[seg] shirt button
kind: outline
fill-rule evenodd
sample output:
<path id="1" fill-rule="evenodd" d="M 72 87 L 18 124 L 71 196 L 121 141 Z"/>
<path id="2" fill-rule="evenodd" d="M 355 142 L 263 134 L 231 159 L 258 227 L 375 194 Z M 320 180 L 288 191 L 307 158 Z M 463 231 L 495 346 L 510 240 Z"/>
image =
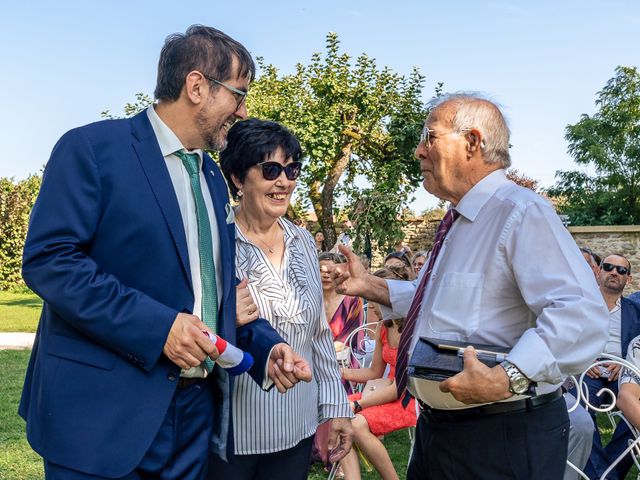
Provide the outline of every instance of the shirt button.
<path id="1" fill-rule="evenodd" d="M 176 376 L 172 374 L 169 374 L 167 377 L 168 380 L 173 382 L 174 381 L 176 380 Z"/>

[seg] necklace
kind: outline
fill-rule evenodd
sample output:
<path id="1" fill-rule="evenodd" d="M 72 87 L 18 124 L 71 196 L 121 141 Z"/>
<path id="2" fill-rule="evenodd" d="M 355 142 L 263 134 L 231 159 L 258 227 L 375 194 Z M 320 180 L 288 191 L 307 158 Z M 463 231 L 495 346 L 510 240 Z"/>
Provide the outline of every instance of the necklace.
<path id="1" fill-rule="evenodd" d="M 271 246 L 264 241 L 258 234 L 254 237 L 263 244 L 267 249 L 269 253 L 273 254 L 275 251 L 275 244 L 277 241 L 272 245 Z M 241 229 L 245 232 L 245 236 L 249 231 L 248 229 L 244 224 L 244 222 L 239 222 L 237 216 L 236 217 L 236 223 L 237 223 L 243 228 Z"/>

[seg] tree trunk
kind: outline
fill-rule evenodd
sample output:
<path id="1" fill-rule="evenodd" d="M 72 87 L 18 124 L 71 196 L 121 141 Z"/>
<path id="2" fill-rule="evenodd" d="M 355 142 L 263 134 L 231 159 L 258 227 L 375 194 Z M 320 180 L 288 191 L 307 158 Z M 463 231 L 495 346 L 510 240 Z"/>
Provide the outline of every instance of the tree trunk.
<path id="1" fill-rule="evenodd" d="M 318 216 L 321 221 L 324 233 L 326 245 L 330 249 L 335 245 L 337 238 L 337 233 L 335 228 L 333 214 L 334 190 L 347 166 L 351 156 L 352 148 L 352 143 L 348 142 L 343 147 L 341 151 L 341 156 L 333 166 L 324 184 L 321 195 L 321 202 L 322 210 Z"/>

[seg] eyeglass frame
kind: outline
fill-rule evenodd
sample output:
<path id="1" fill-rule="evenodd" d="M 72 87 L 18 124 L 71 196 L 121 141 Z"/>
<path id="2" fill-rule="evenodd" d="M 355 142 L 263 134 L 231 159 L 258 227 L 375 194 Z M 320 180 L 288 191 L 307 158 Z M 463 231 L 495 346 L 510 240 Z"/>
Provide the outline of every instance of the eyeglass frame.
<path id="1" fill-rule="evenodd" d="M 232 86 L 218 80 L 206 74 L 202 73 L 203 76 L 208 80 L 227 89 L 229 91 L 235 96 L 238 95 L 240 96 L 239 101 L 236 96 L 237 105 L 236 110 L 240 108 L 241 106 L 246 100 L 249 91 L 240 90 Z"/>
<path id="2" fill-rule="evenodd" d="M 436 140 L 443 136 L 450 134 L 454 134 L 461 135 L 468 132 L 472 130 L 472 128 L 468 128 L 457 131 L 453 131 L 447 132 L 437 135 L 432 134 L 431 132 L 435 133 L 435 131 L 430 129 L 425 125 L 421 131 L 420 140 L 419 144 L 425 143 L 427 150 L 430 150 L 433 146 L 434 143 L 429 140 L 432 138 Z M 484 147 L 484 140 L 482 145 Z"/>
<path id="3" fill-rule="evenodd" d="M 614 270 L 614 268 L 619 275 L 623 276 L 630 275 L 631 273 L 631 269 L 626 267 L 621 266 L 609 263 L 610 262 L 602 262 L 600 266 L 605 272 L 610 272 Z"/>
<path id="4" fill-rule="evenodd" d="M 295 181 L 300 175 L 302 171 L 302 162 L 296 161 L 290 163 L 286 165 L 282 165 L 281 163 L 274 161 L 265 161 L 254 165 L 261 167 L 261 171 L 263 178 L 268 181 L 274 181 L 281 176 L 284 170 L 286 178 L 291 181 Z M 278 172 L 276 176 L 270 179 L 266 174 L 265 167 L 273 166 L 277 166 Z M 292 172 L 292 169 L 298 167 L 297 173 L 292 179 L 288 172 Z"/>

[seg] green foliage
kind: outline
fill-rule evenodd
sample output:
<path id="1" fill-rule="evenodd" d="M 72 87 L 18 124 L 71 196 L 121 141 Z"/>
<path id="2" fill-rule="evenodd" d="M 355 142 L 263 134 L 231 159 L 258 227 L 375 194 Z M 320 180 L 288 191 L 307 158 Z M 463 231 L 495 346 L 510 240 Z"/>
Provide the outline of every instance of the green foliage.
<path id="1" fill-rule="evenodd" d="M 125 118 L 131 117 L 141 112 L 151 105 L 153 104 L 153 99 L 146 94 L 142 93 L 136 93 L 136 101 L 132 103 L 126 103 L 124 109 L 124 114 Z M 118 116 L 112 115 L 109 110 L 105 110 L 101 112 L 101 117 L 108 119 L 112 119 L 123 118 Z"/>
<path id="2" fill-rule="evenodd" d="M 29 216 L 39 190 L 41 182 L 41 176 L 33 175 L 26 179 L 16 182 L 12 179 L 6 178 L 0 178 L 0 290 L 4 290 L 24 288 L 24 283 L 21 276 L 22 258 L 23 249 L 28 226 Z"/>
<path id="3" fill-rule="evenodd" d="M 407 78 L 386 67 L 378 68 L 375 60 L 362 53 L 354 62 L 349 55 L 340 52 L 340 44 L 337 34 L 328 33 L 325 54 L 313 53 L 309 65 L 297 64 L 295 74 L 280 75 L 277 68 L 258 58 L 262 74 L 253 84 L 248 103 L 250 115 L 282 122 L 298 136 L 306 156 L 305 165 L 299 186 L 299 197 L 308 198 L 322 227 L 328 244 L 333 245 L 336 237 L 334 215 L 337 211 L 335 198 L 344 197 L 346 214 L 356 220 L 356 240 L 362 241 L 366 232 L 381 244 L 391 244 L 400 238 L 400 230 L 388 227 L 396 223 L 398 214 L 419 179 L 419 165 L 412 157 L 426 113 L 421 98 L 424 77 L 415 68 Z M 354 180 L 363 174 L 370 185 L 366 187 L 357 187 Z"/>
<path id="4" fill-rule="evenodd" d="M 557 182 L 547 193 L 555 199 L 560 213 L 569 215 L 572 225 L 592 225 L 635 224 L 640 223 L 640 74 L 636 67 L 621 67 L 616 68 L 616 73 L 599 93 L 596 102 L 599 111 L 592 116 L 583 114 L 578 124 L 566 126 L 566 138 L 569 143 L 568 149 L 578 165 L 593 168 L 596 174 L 592 176 L 582 171 L 560 171 L 556 173 Z"/>

